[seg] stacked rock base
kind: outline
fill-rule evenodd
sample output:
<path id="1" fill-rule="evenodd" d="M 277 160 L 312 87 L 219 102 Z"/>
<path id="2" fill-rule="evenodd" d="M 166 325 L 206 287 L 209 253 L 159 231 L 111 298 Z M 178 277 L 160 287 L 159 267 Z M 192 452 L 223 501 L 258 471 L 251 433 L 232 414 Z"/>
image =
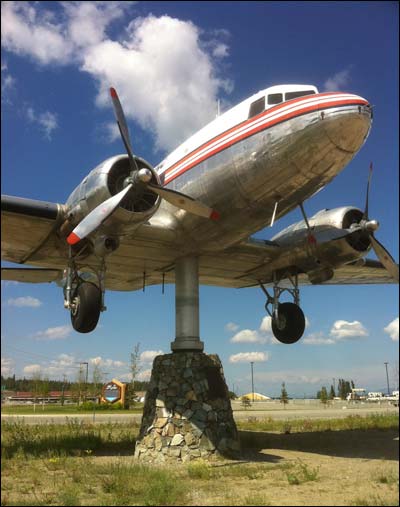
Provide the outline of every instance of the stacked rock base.
<path id="1" fill-rule="evenodd" d="M 213 459 L 217 457 L 238 458 L 240 449 L 237 429 L 234 421 L 227 387 L 223 373 L 222 365 L 217 355 L 209 355 L 199 352 L 177 352 L 170 354 L 158 356 L 154 360 L 150 383 L 146 397 L 140 433 L 135 448 L 135 457 L 141 461 L 154 463 L 185 462 L 198 459 Z"/>

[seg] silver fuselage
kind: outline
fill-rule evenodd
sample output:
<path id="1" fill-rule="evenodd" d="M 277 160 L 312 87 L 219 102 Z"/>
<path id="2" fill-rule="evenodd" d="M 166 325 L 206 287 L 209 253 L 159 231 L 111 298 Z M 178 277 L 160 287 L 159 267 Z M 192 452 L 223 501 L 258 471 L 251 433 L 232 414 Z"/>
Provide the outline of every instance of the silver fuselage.
<path id="1" fill-rule="evenodd" d="M 289 119 L 278 118 L 278 122 L 240 140 L 203 160 L 167 183 L 168 187 L 181 191 L 205 203 L 219 212 L 222 218 L 216 222 L 198 218 L 163 202 L 158 212 L 153 218 L 159 219 L 158 214 L 173 213 L 180 223 L 186 239 L 185 246 L 187 251 L 223 249 L 249 236 L 270 223 L 276 202 L 278 202 L 276 219 L 285 214 L 330 182 L 352 159 L 366 140 L 371 126 L 371 110 L 368 104 L 358 104 L 360 97 L 354 96 L 354 104 L 345 103 L 334 108 L 328 104 L 310 112 L 303 112 Z"/>

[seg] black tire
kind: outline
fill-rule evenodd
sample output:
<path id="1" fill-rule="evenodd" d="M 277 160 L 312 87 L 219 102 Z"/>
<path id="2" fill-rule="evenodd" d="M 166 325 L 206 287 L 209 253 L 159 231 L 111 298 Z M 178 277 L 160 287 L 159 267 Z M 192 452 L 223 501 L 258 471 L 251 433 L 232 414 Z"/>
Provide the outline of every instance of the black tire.
<path id="1" fill-rule="evenodd" d="M 278 321 L 272 317 L 272 330 L 274 335 L 281 343 L 292 344 L 298 341 L 303 335 L 305 328 L 305 320 L 304 313 L 298 305 L 289 302 L 285 303 L 279 304 L 278 311 Z"/>
<path id="2" fill-rule="evenodd" d="M 87 333 L 94 330 L 98 322 L 101 309 L 101 291 L 95 284 L 88 282 L 82 282 L 77 288 L 73 294 L 72 299 L 76 304 L 76 308 L 71 311 L 71 320 L 73 328 L 80 333 Z"/>

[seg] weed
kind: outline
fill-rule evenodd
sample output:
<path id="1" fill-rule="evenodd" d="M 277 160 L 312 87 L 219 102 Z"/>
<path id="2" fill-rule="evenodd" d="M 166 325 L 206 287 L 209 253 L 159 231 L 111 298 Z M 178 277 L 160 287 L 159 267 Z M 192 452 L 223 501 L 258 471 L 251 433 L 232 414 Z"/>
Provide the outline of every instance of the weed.
<path id="1" fill-rule="evenodd" d="M 307 482 L 314 481 L 318 480 L 319 467 L 311 468 L 301 460 L 299 458 L 291 471 L 286 471 L 286 475 L 289 485 L 298 485 Z"/>
<path id="2" fill-rule="evenodd" d="M 59 493 L 58 498 L 61 503 L 61 505 L 70 506 L 77 506 L 81 505 L 79 497 L 80 496 L 79 491 L 79 490 L 75 487 L 71 485 L 65 488 Z"/>
<path id="3" fill-rule="evenodd" d="M 352 505 L 359 506 L 367 506 L 365 507 L 374 506 L 398 506 L 399 502 L 398 498 L 394 497 L 390 499 L 384 499 L 377 495 L 373 495 L 367 498 L 356 498 L 352 503 Z"/>
<path id="4" fill-rule="evenodd" d="M 266 499 L 265 495 L 254 494 L 245 497 L 243 503 L 240 505 L 249 506 L 266 506 L 271 505 Z"/>
<path id="5" fill-rule="evenodd" d="M 198 462 L 190 463 L 187 468 L 188 474 L 190 478 L 207 480 L 211 478 L 212 472 L 210 466 L 206 463 L 202 461 L 196 461 Z"/>

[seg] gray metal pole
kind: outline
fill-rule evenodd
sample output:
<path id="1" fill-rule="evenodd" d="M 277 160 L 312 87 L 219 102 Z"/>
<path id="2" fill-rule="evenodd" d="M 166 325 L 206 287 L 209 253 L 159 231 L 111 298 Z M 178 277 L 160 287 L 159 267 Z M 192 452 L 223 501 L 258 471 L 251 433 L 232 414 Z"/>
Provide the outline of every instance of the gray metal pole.
<path id="1" fill-rule="evenodd" d="M 202 352 L 204 349 L 204 344 L 200 341 L 199 334 L 199 288 L 198 257 L 187 257 L 177 261 L 175 267 L 175 293 L 176 315 L 176 334 L 175 341 L 171 343 L 171 348 L 173 352 L 186 351 L 195 351 Z"/>
<path id="2" fill-rule="evenodd" d="M 251 362 L 251 369 L 252 385 L 252 401 L 254 404 L 254 388 L 253 371 L 253 364 L 255 363 Z"/>
<path id="3" fill-rule="evenodd" d="M 388 370 L 387 368 L 388 362 L 386 362 L 384 363 L 386 368 L 387 384 L 388 395 L 390 396 L 389 380 L 388 374 Z"/>

